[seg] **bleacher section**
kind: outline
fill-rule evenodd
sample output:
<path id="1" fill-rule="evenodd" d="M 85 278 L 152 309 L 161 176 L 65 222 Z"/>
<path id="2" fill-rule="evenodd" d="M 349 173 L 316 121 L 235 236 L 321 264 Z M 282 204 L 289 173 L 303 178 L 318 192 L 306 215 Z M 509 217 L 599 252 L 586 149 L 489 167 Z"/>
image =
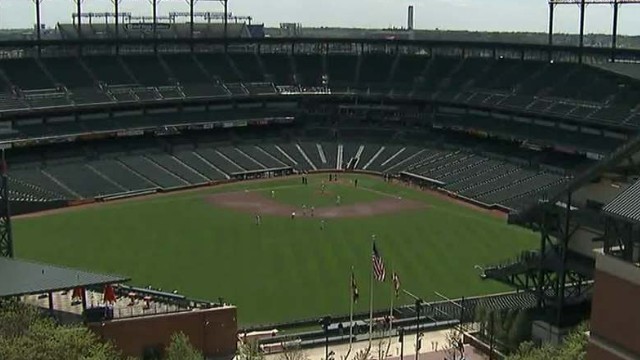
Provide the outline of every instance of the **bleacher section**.
<path id="1" fill-rule="evenodd" d="M 331 53 L 327 55 L 274 53 L 230 52 L 229 54 L 217 53 L 142 55 L 99 56 L 95 55 L 63 57 L 19 58 L 0 60 L 0 112 L 12 109 L 78 105 L 112 101 L 129 102 L 209 96 L 276 94 L 278 86 L 300 85 L 306 88 L 322 87 L 327 84 L 335 93 L 346 90 L 390 94 L 401 94 L 469 104 L 486 105 L 565 117 L 571 119 L 613 125 L 638 127 L 637 121 L 629 121 L 640 114 L 639 87 L 633 80 L 587 65 L 506 59 L 400 54 L 379 52 L 361 54 Z"/>
<path id="2" fill-rule="evenodd" d="M 74 200 L 149 190 L 167 190 L 228 180 L 269 169 L 291 168 L 295 171 L 350 169 L 415 177 L 432 187 L 490 206 L 498 205 L 516 210 L 546 197 L 569 180 L 574 169 L 571 161 L 544 153 L 578 153 L 593 159 L 605 156 L 628 140 L 640 126 L 640 87 L 634 80 L 587 65 L 484 57 L 410 53 L 380 48 L 354 53 L 346 47 L 327 48 L 321 55 L 300 45 L 291 55 L 288 48 L 237 46 L 224 53 L 214 47 L 197 50 L 218 52 L 131 54 L 131 48 L 116 56 L 99 55 L 86 51 L 84 56 L 60 57 L 44 52 L 41 57 L 0 59 L 0 116 L 8 115 L 0 136 L 3 141 L 62 135 L 80 135 L 87 144 L 112 135 L 85 133 L 111 130 L 130 137 L 121 130 L 142 129 L 145 135 L 143 141 L 121 140 L 128 145 L 113 149 L 104 146 L 71 156 L 53 153 L 11 164 L 12 198 L 31 201 Z M 193 133 L 218 130 L 242 123 L 253 132 L 256 117 L 283 117 L 295 116 L 297 124 L 268 140 L 257 130 L 253 141 L 236 136 L 235 128 L 226 136 L 213 136 L 204 140 Z M 51 116 L 14 115 L 10 112 L 62 106 L 79 106 L 106 103 L 128 103 L 107 115 L 84 106 L 78 117 L 54 110 Z M 340 93 L 346 90 L 440 101 L 434 105 L 398 97 L 373 106 L 370 98 L 351 106 L 352 96 Z M 481 144 L 458 143 L 448 138 L 426 139 L 424 135 L 441 131 L 475 134 L 474 140 Z M 205 106 L 202 101 L 190 101 L 191 97 L 235 98 L 232 104 L 217 98 Z M 156 105 L 166 99 L 183 99 L 173 110 Z M 510 151 L 490 147 L 499 138 L 510 143 Z M 175 130 L 186 136 L 178 145 L 171 143 Z M 316 93 L 305 98 L 285 95 L 302 91 Z M 521 156 L 523 149 L 535 149 L 537 155 Z M 253 97 L 269 100 L 262 106 L 255 106 Z M 476 106 L 465 111 L 451 104 Z M 150 140 L 155 134 L 168 135 L 159 140 Z M 270 95 L 280 96 L 273 103 Z M 269 125 L 259 128 L 268 133 Z"/>
<path id="3" fill-rule="evenodd" d="M 69 152 L 59 160 L 56 154 L 48 154 L 45 162 L 27 162 L 10 171 L 13 197 L 45 200 L 94 198 L 158 188 L 169 189 L 226 180 L 239 173 L 288 167 L 298 170 L 336 170 L 339 150 L 341 148 L 344 167 L 381 173 L 412 174 L 431 181 L 443 190 L 489 205 L 497 204 L 515 209 L 537 200 L 567 180 L 566 175 L 521 165 L 526 161 L 501 159 L 475 152 L 471 149 L 449 149 L 388 143 L 374 144 L 367 142 L 324 142 L 305 140 L 299 142 L 247 144 L 236 145 L 202 142 L 194 145 L 189 142 L 179 145 L 171 152 L 159 143 L 147 142 L 131 144 L 129 148 L 99 147 L 95 149 L 103 159 L 91 160 L 76 152 Z M 549 164 L 546 168 L 563 170 L 556 164 Z"/>

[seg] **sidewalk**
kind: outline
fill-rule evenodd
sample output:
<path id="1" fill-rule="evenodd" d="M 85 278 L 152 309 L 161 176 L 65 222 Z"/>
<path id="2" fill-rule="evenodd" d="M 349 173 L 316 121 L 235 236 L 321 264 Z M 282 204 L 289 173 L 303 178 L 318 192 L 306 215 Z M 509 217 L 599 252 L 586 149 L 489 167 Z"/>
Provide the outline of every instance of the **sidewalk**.
<path id="1" fill-rule="evenodd" d="M 439 350 L 446 344 L 446 334 L 451 330 L 442 330 L 438 331 L 425 333 L 422 339 L 422 345 L 419 355 L 419 360 L 441 360 L 445 359 L 445 353 L 441 351 L 435 351 L 436 342 Z M 416 334 L 404 335 L 404 343 L 403 354 L 404 360 L 415 360 L 415 348 Z M 398 336 L 392 336 L 387 358 L 391 360 L 399 360 L 401 344 L 399 342 Z M 324 360 L 325 356 L 325 346 L 314 348 L 304 350 L 309 360 Z M 329 347 L 329 352 L 334 351 L 333 359 L 340 360 L 349 352 L 349 344 L 335 345 Z M 386 352 L 388 338 L 382 339 L 373 339 L 371 352 L 374 359 L 378 359 L 380 344 L 384 342 L 382 350 Z M 367 349 L 369 345 L 369 341 L 359 341 L 352 344 L 351 351 L 348 358 L 353 359 L 353 355 L 359 351 Z M 487 358 L 473 350 L 470 346 L 465 346 L 465 360 L 482 360 Z M 275 360 L 279 359 L 280 354 L 271 354 L 266 356 L 266 360 Z"/>

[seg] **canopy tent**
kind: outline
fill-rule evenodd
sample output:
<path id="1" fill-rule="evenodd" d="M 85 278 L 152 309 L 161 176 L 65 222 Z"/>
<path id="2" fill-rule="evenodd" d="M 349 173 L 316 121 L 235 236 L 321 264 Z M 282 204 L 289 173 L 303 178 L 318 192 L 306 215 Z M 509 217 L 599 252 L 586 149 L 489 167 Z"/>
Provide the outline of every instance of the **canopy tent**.
<path id="1" fill-rule="evenodd" d="M 5 297 L 47 293 L 66 290 L 71 290 L 80 287 L 85 287 L 96 286 L 126 282 L 131 279 L 120 276 L 99 274 L 57 266 L 16 259 L 6 258 L 0 257 L 0 298 Z"/>

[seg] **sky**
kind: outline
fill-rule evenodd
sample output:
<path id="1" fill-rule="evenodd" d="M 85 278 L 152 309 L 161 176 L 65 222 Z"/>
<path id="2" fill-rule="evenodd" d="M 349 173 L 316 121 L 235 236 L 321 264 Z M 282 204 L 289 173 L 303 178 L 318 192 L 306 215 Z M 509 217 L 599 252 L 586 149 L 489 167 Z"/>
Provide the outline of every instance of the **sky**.
<path id="1" fill-rule="evenodd" d="M 296 22 L 308 27 L 329 26 L 374 28 L 406 26 L 407 6 L 413 4 L 415 8 L 415 27 L 419 29 L 436 29 L 484 31 L 527 31 L 546 32 L 548 24 L 548 6 L 545 0 L 339 0 L 229 0 L 230 11 L 237 15 L 251 15 L 256 23 L 263 23 L 268 26 L 277 26 L 282 22 Z M 0 0 L 0 28 L 20 28 L 31 27 L 34 22 L 34 0 Z M 75 0 L 41 0 L 42 22 L 50 28 L 58 22 L 71 22 L 71 13 L 75 11 Z M 586 33 L 611 33 L 612 5 L 591 5 L 587 8 Z M 556 8 L 555 33 L 577 33 L 579 24 L 579 9 L 577 5 L 564 5 Z M 640 35 L 640 4 L 622 6 L 619 23 L 619 34 Z M 151 15 L 151 6 L 149 0 L 121 0 L 121 11 Z M 187 0 L 160 0 L 158 7 L 159 15 L 173 11 L 188 11 Z M 83 0 L 83 11 L 103 12 L 113 10 L 112 0 Z M 199 0 L 195 11 L 222 11 L 221 3 L 214 0 Z"/>

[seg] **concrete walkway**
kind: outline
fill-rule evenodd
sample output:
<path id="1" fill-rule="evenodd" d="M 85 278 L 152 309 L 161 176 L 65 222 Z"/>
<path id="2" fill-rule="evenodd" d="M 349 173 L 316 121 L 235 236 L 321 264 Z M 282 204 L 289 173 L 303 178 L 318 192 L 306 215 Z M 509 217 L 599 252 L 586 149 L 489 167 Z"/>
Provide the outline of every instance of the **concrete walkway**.
<path id="1" fill-rule="evenodd" d="M 446 359 L 446 355 L 441 349 L 446 343 L 446 334 L 451 330 L 442 330 L 433 332 L 425 333 L 422 340 L 422 347 L 419 353 L 419 360 L 441 360 Z M 395 360 L 400 360 L 400 352 L 401 346 L 396 335 L 391 338 L 391 346 L 386 345 L 389 338 L 373 340 L 372 345 L 371 355 L 373 359 L 381 359 L 380 353 L 384 354 L 388 350 L 386 359 Z M 329 346 L 329 352 L 334 351 L 333 359 L 337 360 L 341 360 L 349 353 L 349 359 L 353 359 L 355 354 L 360 351 L 368 349 L 369 341 L 359 341 L 352 344 L 351 352 L 349 352 L 349 344 L 345 344 Z M 415 348 L 416 334 L 404 335 L 403 360 L 415 360 Z M 303 350 L 309 360 L 324 360 L 325 356 L 325 346 Z M 469 346 L 465 346 L 465 360 L 481 360 L 488 358 L 482 355 Z M 278 360 L 281 354 L 277 354 L 266 355 L 266 360 Z"/>

